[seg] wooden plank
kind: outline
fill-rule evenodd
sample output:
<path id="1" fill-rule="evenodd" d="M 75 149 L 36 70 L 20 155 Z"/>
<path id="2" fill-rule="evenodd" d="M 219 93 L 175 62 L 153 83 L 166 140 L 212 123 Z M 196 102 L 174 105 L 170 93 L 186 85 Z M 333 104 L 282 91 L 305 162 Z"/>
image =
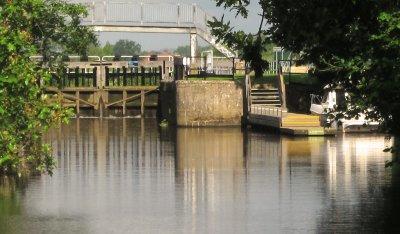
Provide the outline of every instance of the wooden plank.
<path id="1" fill-rule="evenodd" d="M 71 95 L 63 93 L 61 93 L 65 99 L 72 99 L 76 101 L 78 99 L 79 99 L 79 101 L 85 104 L 95 107 L 96 105 L 92 103 L 86 101 L 82 99 L 76 97 L 76 96 Z"/>
<path id="2" fill-rule="evenodd" d="M 142 95 L 146 95 L 153 92 L 154 91 L 156 90 L 152 90 L 148 91 L 142 90 L 140 94 L 138 94 L 125 98 L 122 99 L 112 103 L 106 105 L 107 109 L 110 105 L 111 106 L 121 103 L 134 100 L 140 98 L 141 98 Z"/>
<path id="3" fill-rule="evenodd" d="M 126 114 L 126 106 L 127 92 L 125 89 L 123 92 L 123 101 L 124 99 L 123 104 L 123 116 L 127 115 Z M 123 81 L 126 82 L 126 81 L 127 80 Z"/>
<path id="4" fill-rule="evenodd" d="M 144 114 L 145 106 L 144 107 L 145 103 L 145 91 L 142 90 L 140 95 L 141 97 L 141 115 L 143 118 Z"/>
<path id="5" fill-rule="evenodd" d="M 76 93 L 76 98 L 77 96 L 76 101 L 76 114 L 79 119 L 80 111 L 80 101 L 79 103 L 80 94 L 78 90 Z"/>

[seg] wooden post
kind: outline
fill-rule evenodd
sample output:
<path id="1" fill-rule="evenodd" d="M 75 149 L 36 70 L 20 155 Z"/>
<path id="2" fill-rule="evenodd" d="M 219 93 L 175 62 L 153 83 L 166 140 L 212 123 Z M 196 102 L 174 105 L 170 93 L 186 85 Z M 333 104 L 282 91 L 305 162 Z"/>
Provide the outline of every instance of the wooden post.
<path id="1" fill-rule="evenodd" d="M 156 85 L 157 81 L 157 77 L 158 79 L 157 74 L 157 70 L 154 66 L 152 69 L 151 67 L 152 73 L 152 77 L 153 83 L 152 81 L 151 85 Z"/>
<path id="2" fill-rule="evenodd" d="M 137 86 L 139 86 L 140 72 L 139 67 L 135 68 L 136 70 L 136 82 L 135 82 Z"/>
<path id="3" fill-rule="evenodd" d="M 79 87 L 79 67 L 76 67 L 75 70 L 75 75 L 74 73 L 75 77 L 74 76 L 75 79 L 75 87 Z"/>
<path id="4" fill-rule="evenodd" d="M 232 58 L 232 66 L 233 64 L 232 69 L 232 78 L 234 81 L 235 77 L 235 73 L 236 71 L 235 64 L 235 58 Z"/>
<path id="5" fill-rule="evenodd" d="M 79 119 L 80 111 L 80 100 L 79 102 L 80 96 L 80 92 L 78 91 L 76 91 L 76 115 Z"/>
<path id="6" fill-rule="evenodd" d="M 120 68 L 117 68 L 117 85 L 120 86 Z"/>
<path id="7" fill-rule="evenodd" d="M 161 79 L 165 79 L 166 73 L 166 62 L 164 59 L 162 69 L 162 74 Z"/>
<path id="8" fill-rule="evenodd" d="M 144 117 L 145 105 L 145 91 L 143 90 L 141 90 L 141 116 Z"/>
<path id="9" fill-rule="evenodd" d="M 134 72 L 134 68 L 129 68 L 130 73 L 129 71 L 130 85 L 133 86 L 134 86 L 134 77 L 135 73 Z"/>
<path id="10" fill-rule="evenodd" d="M 94 67 L 93 70 L 92 79 L 93 77 L 93 84 L 92 82 L 93 86 L 93 87 L 97 87 L 97 67 Z"/>
<path id="11" fill-rule="evenodd" d="M 104 108 L 105 104 L 104 106 L 103 93 L 105 91 L 101 90 L 99 91 L 97 91 L 98 99 L 99 117 L 102 118 L 103 118 L 104 114 Z"/>
<path id="12" fill-rule="evenodd" d="M 87 75 L 85 70 L 83 67 L 81 70 L 81 82 L 80 86 L 85 87 L 86 87 L 86 82 L 85 82 L 87 79 L 86 75 Z"/>
<path id="13" fill-rule="evenodd" d="M 127 70 L 125 66 L 122 67 L 123 71 L 123 86 L 127 86 Z"/>
<path id="14" fill-rule="evenodd" d="M 157 84 L 161 84 L 160 83 L 163 78 L 163 67 L 161 66 L 159 66 L 158 80 Z M 164 63 L 165 65 L 165 60 Z"/>
<path id="15" fill-rule="evenodd" d="M 124 99 L 123 104 L 123 115 L 125 118 L 126 114 L 126 104 L 127 92 L 124 88 L 123 93 L 123 101 Z"/>
<path id="16" fill-rule="evenodd" d="M 284 78 L 283 74 L 282 69 L 283 68 L 279 67 L 278 72 L 278 87 L 280 95 L 282 105 L 282 109 L 286 110 L 287 109 L 286 100 L 286 90 L 285 85 Z"/>
<path id="17" fill-rule="evenodd" d="M 145 76 L 146 74 L 145 69 L 142 65 L 141 70 L 141 85 L 144 86 L 145 86 Z"/>
<path id="18" fill-rule="evenodd" d="M 106 65 L 105 70 L 105 85 L 108 86 L 109 86 L 109 69 Z"/>

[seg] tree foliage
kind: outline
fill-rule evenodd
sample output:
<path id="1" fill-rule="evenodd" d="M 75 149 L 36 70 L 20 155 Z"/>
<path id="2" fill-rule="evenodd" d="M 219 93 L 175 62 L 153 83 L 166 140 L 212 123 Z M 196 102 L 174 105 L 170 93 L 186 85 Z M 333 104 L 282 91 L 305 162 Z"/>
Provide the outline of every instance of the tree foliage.
<path id="1" fill-rule="evenodd" d="M 103 46 L 95 45 L 93 44 L 89 46 L 88 51 L 88 55 L 95 56 L 103 57 L 104 56 L 109 56 L 114 55 L 114 45 L 113 45 L 108 42 L 105 42 L 107 43 Z"/>
<path id="2" fill-rule="evenodd" d="M 116 55 L 120 56 L 125 55 L 139 55 L 142 53 L 142 49 L 140 44 L 130 40 L 118 40 L 114 45 L 108 42 L 106 42 L 106 43 L 103 47 L 98 45 L 92 44 L 94 45 L 90 45 L 88 51 L 89 55 L 98 56 L 102 57 L 103 56 L 109 56 Z"/>
<path id="3" fill-rule="evenodd" d="M 356 116 L 361 112 L 366 113 L 369 118 L 377 120 L 383 120 L 384 125 L 389 132 L 396 135 L 400 135 L 400 24 L 400 0 L 384 0 L 376 1 L 372 0 L 336 1 L 330 0 L 321 2 L 302 0 L 292 4 L 287 1 L 269 0 L 267 18 L 271 25 L 269 32 L 273 40 L 288 49 L 301 54 L 301 58 L 304 62 L 314 64 L 317 73 L 327 84 L 343 86 L 351 95 L 349 100 L 351 103 L 345 113 L 348 117 Z"/>
<path id="4" fill-rule="evenodd" d="M 257 78 L 262 78 L 264 71 L 269 68 L 269 64 L 262 55 L 266 53 L 266 45 L 271 43 L 270 42 L 265 26 L 265 16 L 267 9 L 265 4 L 260 4 L 262 13 L 260 15 L 260 23 L 258 31 L 256 34 L 248 33 L 242 30 L 235 30 L 230 21 L 226 22 L 223 15 L 221 19 L 214 18 L 213 21 L 209 21 L 208 23 L 211 28 L 211 33 L 217 37 L 217 42 L 221 42 L 231 49 L 238 51 L 238 56 L 246 62 L 250 68 L 254 71 Z M 218 6 L 222 6 L 226 9 L 236 11 L 237 15 L 241 15 L 242 17 L 247 18 L 249 13 L 247 7 L 250 2 L 249 0 L 216 0 Z"/>
<path id="5" fill-rule="evenodd" d="M 129 40 L 120 40 L 116 42 L 116 43 L 113 47 L 113 51 L 115 55 L 139 55 L 141 52 L 141 45 L 133 41 Z"/>
<path id="6" fill-rule="evenodd" d="M 342 111 L 345 117 L 356 117 L 363 112 L 369 119 L 382 121 L 385 129 L 396 137 L 400 137 L 400 0 L 326 0 L 322 1 L 312 0 L 259 0 L 260 7 L 265 12 L 264 17 L 269 27 L 266 31 L 266 36 L 278 45 L 298 54 L 303 62 L 315 65 L 315 74 L 326 84 L 342 86 L 350 95 L 348 108 Z M 245 46 L 244 39 L 249 37 L 245 34 L 240 32 L 234 32 L 230 26 L 217 21 L 212 24 L 214 32 L 229 43 L 231 40 L 234 47 L 241 37 Z M 216 0 L 218 4 L 235 9 L 242 15 L 247 16 L 242 0 Z M 259 55 L 250 55 L 257 59 Z"/>
<path id="7" fill-rule="evenodd" d="M 85 53 L 87 44 L 96 42 L 96 38 L 89 28 L 80 25 L 80 17 L 86 15 L 86 10 L 83 6 L 70 4 L 57 0 L 23 0 L 13 1 L 0 1 L 0 135 L 0 174 L 25 174 L 45 172 L 51 173 L 54 166 L 54 160 L 51 155 L 49 146 L 42 143 L 42 135 L 48 128 L 61 121 L 66 121 L 70 115 L 70 111 L 63 109 L 60 102 L 54 101 L 55 97 L 45 96 L 43 87 L 49 82 L 52 73 L 56 76 L 62 71 L 61 57 L 69 53 Z M 38 54 L 43 55 L 43 61 L 39 63 L 32 61 L 29 57 Z"/>

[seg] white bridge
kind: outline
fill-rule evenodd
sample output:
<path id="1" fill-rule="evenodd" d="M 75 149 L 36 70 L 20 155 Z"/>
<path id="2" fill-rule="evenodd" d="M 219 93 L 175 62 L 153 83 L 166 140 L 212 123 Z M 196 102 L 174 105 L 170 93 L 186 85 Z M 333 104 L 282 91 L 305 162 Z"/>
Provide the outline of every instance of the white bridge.
<path id="1" fill-rule="evenodd" d="M 216 42 L 216 38 L 212 36 L 208 27 L 207 22 L 213 18 L 204 11 L 204 10 L 195 4 L 175 3 L 157 3 L 120 0 L 122 1 L 109 0 L 100 1 L 77 0 L 69 2 L 80 3 L 88 7 L 88 17 L 82 20 L 84 25 L 88 25 L 93 26 L 95 31 L 102 32 L 123 32 L 146 33 L 167 33 L 190 34 L 191 57 L 195 57 L 197 52 L 197 37 L 198 35 L 213 46 L 227 57 L 235 57 L 235 53 L 221 44 Z"/>

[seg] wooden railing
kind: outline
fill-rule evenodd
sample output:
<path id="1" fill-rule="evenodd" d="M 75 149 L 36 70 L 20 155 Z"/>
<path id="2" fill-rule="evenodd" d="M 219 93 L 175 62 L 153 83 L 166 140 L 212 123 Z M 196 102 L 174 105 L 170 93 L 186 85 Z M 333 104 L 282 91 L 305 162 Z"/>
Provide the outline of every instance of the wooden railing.
<path id="1" fill-rule="evenodd" d="M 158 67 L 152 67 L 148 68 L 142 67 L 138 68 L 128 68 L 124 67 L 120 68 L 113 68 L 105 67 L 105 87 L 128 86 L 158 86 L 162 78 L 162 67 L 160 66 Z"/>
<path id="2" fill-rule="evenodd" d="M 62 76 L 57 76 L 53 74 L 50 81 L 50 86 L 59 88 L 82 87 L 96 87 L 97 85 L 97 67 L 91 68 L 93 69 L 88 69 L 76 67 L 75 69 L 66 69 Z"/>
<path id="3" fill-rule="evenodd" d="M 251 105 L 250 112 L 251 114 L 260 115 L 270 116 L 275 117 L 280 117 L 280 118 L 284 117 L 286 112 L 282 108 L 278 107 L 266 106 L 257 105 L 253 105 L 252 107 Z"/>

